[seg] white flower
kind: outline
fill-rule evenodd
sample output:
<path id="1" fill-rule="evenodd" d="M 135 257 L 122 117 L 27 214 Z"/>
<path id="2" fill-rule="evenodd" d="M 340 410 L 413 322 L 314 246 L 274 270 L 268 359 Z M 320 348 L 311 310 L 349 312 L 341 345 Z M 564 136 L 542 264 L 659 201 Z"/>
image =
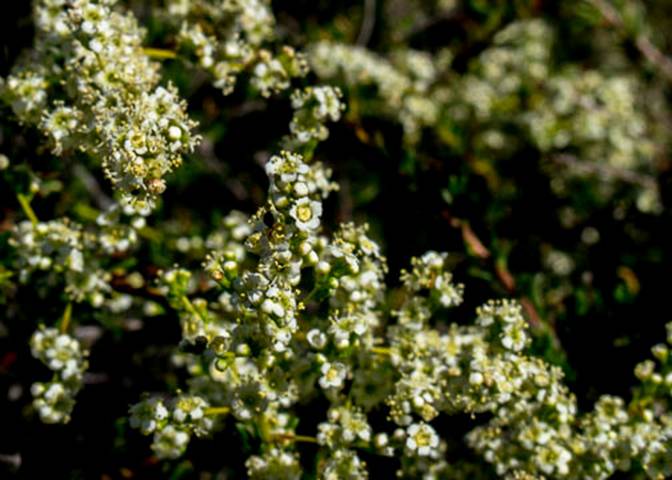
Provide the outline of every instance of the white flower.
<path id="1" fill-rule="evenodd" d="M 182 136 L 182 131 L 179 127 L 172 125 L 174 126 L 169 127 L 168 131 L 168 135 L 171 140 L 179 140 Z"/>
<path id="2" fill-rule="evenodd" d="M 338 388 L 342 387 L 347 374 L 347 369 L 345 365 L 339 362 L 330 363 L 328 362 L 323 364 L 321 368 L 322 376 L 319 381 L 320 386 L 325 389 L 332 388 Z"/>
<path id="3" fill-rule="evenodd" d="M 49 401 L 55 403 L 55 399 L 65 394 L 65 390 L 62 385 L 63 384 L 58 383 L 54 383 L 48 388 L 44 394 L 44 398 Z"/>
<path id="4" fill-rule="evenodd" d="M 153 449 L 159 458 L 176 458 L 184 452 L 190 439 L 189 433 L 183 430 L 177 429 L 173 425 L 169 425 L 160 431 L 156 432 L 152 446 Z"/>
<path id="5" fill-rule="evenodd" d="M 389 442 L 389 438 L 387 434 L 385 433 L 378 433 L 374 438 L 374 443 L 377 448 L 381 449 L 387 446 Z"/>
<path id="6" fill-rule="evenodd" d="M 320 224 L 320 219 L 322 212 L 322 206 L 320 202 L 314 201 L 304 197 L 298 200 L 290 209 L 290 215 L 295 219 L 297 228 L 303 231 L 309 231 L 317 229 Z"/>
<path id="7" fill-rule="evenodd" d="M 479 372 L 472 372 L 469 377 L 469 383 L 473 385 L 478 385 L 482 384 L 484 380 L 483 375 Z"/>
<path id="8" fill-rule="evenodd" d="M 439 444 L 439 438 L 434 429 L 426 423 L 414 423 L 408 427 L 407 431 L 406 448 L 412 453 L 414 453 L 420 456 L 432 456 Z"/>
<path id="9" fill-rule="evenodd" d="M 71 250 L 67 260 L 69 268 L 74 271 L 78 272 L 82 272 L 84 269 L 84 262 L 83 255 L 81 251 L 76 249 Z"/>
<path id="10" fill-rule="evenodd" d="M 131 407 L 129 411 L 130 415 L 130 423 L 133 428 L 139 428 L 143 434 L 148 434 L 154 432 L 160 422 L 168 418 L 168 410 L 159 398 L 152 398 L 143 401 Z"/>
<path id="11" fill-rule="evenodd" d="M 187 412 L 179 408 L 176 408 L 173 413 L 173 417 L 179 422 L 184 422 L 187 418 Z"/>
<path id="12" fill-rule="evenodd" d="M 296 196 L 301 197 L 306 196 L 309 192 L 308 186 L 307 186 L 305 182 L 297 182 L 294 186 L 294 192 Z"/>
<path id="13" fill-rule="evenodd" d="M 522 350 L 527 343 L 528 339 L 523 326 L 516 324 L 508 324 L 504 326 L 502 334 L 502 345 L 509 350 L 518 351 Z"/>
<path id="14" fill-rule="evenodd" d="M 318 329 L 314 328 L 308 332 L 306 337 L 309 344 L 315 349 L 320 350 L 326 345 L 327 338 L 325 334 Z"/>

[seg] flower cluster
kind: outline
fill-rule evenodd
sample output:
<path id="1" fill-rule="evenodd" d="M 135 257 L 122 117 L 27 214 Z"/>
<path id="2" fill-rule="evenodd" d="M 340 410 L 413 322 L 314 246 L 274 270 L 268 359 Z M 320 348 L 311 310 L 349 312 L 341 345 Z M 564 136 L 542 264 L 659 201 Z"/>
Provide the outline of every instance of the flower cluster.
<path id="1" fill-rule="evenodd" d="M 507 103 L 519 98 L 521 92 L 529 83 L 539 82 L 547 77 L 550 57 L 552 32 L 549 26 L 541 20 L 534 20 L 514 23 L 497 33 L 493 41 L 493 46 L 484 51 L 471 66 L 471 72 L 463 81 L 465 103 L 472 109 L 477 118 L 487 120 L 495 111 L 508 108 Z"/>
<path id="2" fill-rule="evenodd" d="M 114 211 L 98 216 L 98 225 L 94 228 L 87 228 L 66 218 L 36 223 L 25 221 L 18 223 L 9 242 L 15 247 L 18 254 L 15 267 L 19 275 L 19 280 L 24 283 L 35 279 L 36 273 L 41 272 L 50 278 L 49 284 L 56 282 L 65 284 L 64 289 L 68 297 L 74 302 L 86 302 L 98 308 L 110 303 L 119 298 L 120 294 L 114 292 L 110 286 L 111 274 L 103 266 L 109 256 L 129 251 L 137 241 L 137 233 L 135 228 L 118 222 L 119 213 Z"/>
<path id="3" fill-rule="evenodd" d="M 410 293 L 414 294 L 397 313 L 399 323 L 406 328 L 421 329 L 429 319 L 435 306 L 439 306 L 447 308 L 458 305 L 462 302 L 463 286 L 459 284 L 455 285 L 452 281 L 452 274 L 444 269 L 448 254 L 431 251 L 418 258 L 414 258 L 410 261 L 413 267 L 412 272 L 402 271 L 401 276 L 405 289 Z M 429 296 L 418 295 L 422 292 L 427 292 Z"/>
<path id="4" fill-rule="evenodd" d="M 178 53 L 209 73 L 213 79 L 213 85 L 221 90 L 225 96 L 234 90 L 237 78 L 242 72 L 248 72 L 251 77 L 250 82 L 263 97 L 288 89 L 292 78 L 304 76 L 307 72 L 306 60 L 290 46 L 284 46 L 275 53 L 264 46 L 274 40 L 275 20 L 268 0 L 238 0 L 224 3 L 212 0 L 192 0 L 188 1 L 170 0 L 160 7 L 158 14 L 167 24 L 180 28 L 177 35 Z"/>
<path id="5" fill-rule="evenodd" d="M 233 211 L 223 221 L 223 228 L 206 238 L 205 246 L 209 251 L 203 263 L 204 270 L 216 281 L 228 285 L 237 277 L 240 270 L 240 266 L 246 258 L 246 253 L 243 243 L 252 230 L 248 222 L 248 217 L 241 212 Z"/>
<path id="6" fill-rule="evenodd" d="M 660 212 L 660 195 L 654 182 L 633 181 L 638 172 L 650 172 L 655 164 L 654 133 L 647 127 L 646 108 L 638 102 L 637 93 L 642 87 L 636 80 L 618 72 L 608 76 L 570 64 L 557 66 L 552 55 L 554 31 L 543 19 L 531 19 L 512 23 L 495 35 L 492 44 L 469 63 L 468 71 L 464 74 L 450 69 L 451 57 L 449 52 L 441 51 L 432 56 L 425 52 L 400 50 L 386 58 L 363 48 L 321 41 L 312 46 L 308 53 L 311 67 L 321 79 L 341 84 L 363 115 L 383 115 L 402 124 L 407 145 L 417 145 L 424 130 L 432 130 L 440 140 L 459 153 L 473 149 L 481 157 L 494 160 L 512 157 L 525 139 L 552 161 L 569 152 L 577 161 L 558 162 L 554 169 L 554 188 L 564 195 L 570 178 L 587 175 L 599 180 L 601 192 L 607 199 L 624 179 L 635 184 L 636 204 L 643 212 Z M 469 145 L 455 135 L 455 131 L 472 131 Z M 370 85 L 375 87 L 375 97 L 371 99 Z"/>
<path id="7" fill-rule="evenodd" d="M 250 478 L 262 480 L 278 478 L 282 478 L 290 480 L 300 480 L 302 472 L 297 453 L 289 452 L 281 449 L 272 447 L 262 455 L 259 456 L 255 455 L 250 457 L 246 462 L 247 471 Z"/>
<path id="8" fill-rule="evenodd" d="M 70 419 L 70 415 L 75 404 L 74 398 L 82 387 L 83 383 L 83 373 L 89 367 L 86 358 L 87 352 L 83 350 L 78 340 L 67 334 L 61 333 L 56 328 L 46 328 L 42 326 L 33 335 L 30 341 L 32 355 L 43 363 L 54 372 L 54 377 L 48 382 L 37 382 L 32 385 L 31 390 L 34 397 L 33 405 L 45 423 L 67 423 Z"/>
<path id="9" fill-rule="evenodd" d="M 149 60 L 142 47 L 143 32 L 131 13 L 120 13 L 113 9 L 115 0 L 42 0 L 35 2 L 37 33 L 34 50 L 15 66 L 10 76 L 0 84 L 0 96 L 13 110 L 20 122 L 39 128 L 48 139 L 54 153 L 59 155 L 65 152 L 84 151 L 97 160 L 114 187 L 121 192 L 123 202 L 141 210 L 152 206 L 156 198 L 165 188 L 165 175 L 180 165 L 184 154 L 191 152 L 199 139 L 192 132 L 196 124 L 186 115 L 186 105 L 172 85 L 159 86 L 158 65 Z"/>
<path id="10" fill-rule="evenodd" d="M 345 88 L 354 93 L 358 87 L 374 86 L 377 91 L 377 100 L 371 105 L 364 105 L 367 110 L 380 111 L 387 116 L 397 119 L 404 128 L 405 141 L 413 145 L 419 141 L 422 127 L 435 125 L 439 112 L 437 101 L 429 97 L 429 90 L 440 72 L 450 64 L 450 56 L 448 52 L 440 52 L 436 60 L 424 52 L 409 50 L 397 53 L 391 61 L 383 58 L 363 48 L 328 42 L 321 42 L 312 46 L 308 53 L 309 62 L 311 67 L 319 77 L 325 80 L 342 82 Z"/>
<path id="11" fill-rule="evenodd" d="M 78 149 L 97 159 L 122 196 L 106 213 L 87 210 L 91 224 L 58 218 L 40 222 L 25 195 L 16 195 L 28 219 L 10 227 L 11 274 L 44 297 L 57 291 L 69 301 L 59 328 L 40 327 L 30 340 L 31 353 L 53 372 L 52 381 L 33 384 L 34 406 L 45 423 L 67 423 L 87 367 L 87 351 L 67 331 L 72 304 L 114 317 L 135 307 L 147 317 L 163 311 L 159 300 L 180 320 L 181 339 L 170 359 L 182 371 L 174 396 L 151 395 L 129 408 L 130 426 L 153 438 L 151 448 L 159 459 L 175 459 L 185 454 L 192 437 L 206 437 L 226 425 L 216 419 L 227 414 L 249 445 L 245 466 L 251 479 L 300 478 L 306 474 L 298 445 L 305 441 L 317 449 L 316 476 L 326 479 L 368 478 L 368 455 L 397 458 L 399 478 L 469 478 L 469 468 L 448 462 L 456 446 L 448 440 L 440 418 L 458 415 L 474 419 L 464 443 L 506 478 L 605 479 L 621 471 L 657 479 L 672 476 L 672 323 L 668 327 L 667 343 L 653 346 L 652 357 L 634 368 L 639 383 L 630 402 L 612 395 L 601 396 L 592 409 L 584 412 L 564 382 L 562 369 L 531 353 L 532 337 L 522 304 L 515 300 L 492 300 L 477 308 L 472 321 L 452 321 L 449 310 L 463 305 L 464 287 L 453 278 L 451 255 L 431 250 L 412 259 L 393 289 L 387 291 L 387 261 L 368 226 L 347 222 L 325 229 L 325 199 L 338 188 L 327 165 L 313 160 L 314 147 L 328 137 L 327 122 L 338 121 L 344 109 L 340 88 L 324 85 L 303 87 L 291 93 L 292 119 L 280 153 L 259 155 L 268 179 L 267 199 L 252 216 L 233 210 L 211 234 L 191 233 L 173 237 L 171 228 L 146 229 L 146 215 L 165 186 L 165 177 L 196 145 L 198 137 L 174 86 L 159 86 L 159 67 L 148 58 L 159 50 L 142 48 L 143 32 L 132 15 L 116 9 L 116 0 L 38 0 L 35 5 L 36 46 L 0 85 L 0 95 L 21 122 L 45 133 L 54 155 L 63 158 Z M 405 147 L 418 146 L 424 129 L 431 130 L 447 145 L 488 159 L 505 158 L 517 141 L 528 142 L 545 156 L 569 152 L 615 170 L 647 169 L 654 151 L 636 101 L 637 84 L 623 76 L 608 77 L 584 69 L 562 68 L 546 82 L 552 68 L 552 29 L 541 19 L 509 24 L 468 66 L 465 75 L 450 70 L 450 55 L 403 49 L 384 58 L 361 47 L 322 42 L 311 47 L 308 58 L 319 78 L 343 82 L 345 96 L 376 91 L 359 113 L 383 114 L 403 125 Z M 164 0 L 156 11 L 176 37 L 176 55 L 211 73 L 214 85 L 228 95 L 242 73 L 263 97 L 289 89 L 291 79 L 307 72 L 304 58 L 289 47 L 271 50 L 276 25 L 268 0 Z M 155 236 L 179 255 L 145 269 L 127 256 L 145 236 Z M 560 251 L 549 249 L 545 263 L 559 276 L 568 277 L 576 265 Z M 300 404 L 315 401 L 315 422 L 299 422 Z M 458 145 L 449 130 L 464 130 L 471 145 Z M 0 169 L 17 170 L 2 154 Z M 156 286 L 148 286 L 143 272 L 156 276 Z"/>
<path id="12" fill-rule="evenodd" d="M 371 440 L 372 432 L 366 417 L 363 413 L 352 407 L 348 408 L 342 406 L 330 409 L 327 414 L 328 422 L 321 423 L 318 427 L 318 434 L 317 438 L 319 443 L 333 449 L 336 445 L 347 446 L 354 445 L 358 443 L 362 443 L 367 446 Z"/>
<path id="13" fill-rule="evenodd" d="M 544 99 L 524 116 L 523 120 L 533 141 L 542 152 L 558 151 L 572 147 L 580 148 L 580 157 L 597 159 L 607 166 L 600 171 L 607 181 L 622 171 L 638 172 L 650 169 L 655 152 L 654 143 L 646 127 L 646 120 L 637 104 L 637 93 L 641 87 L 634 79 L 622 76 L 612 76 L 606 79 L 600 72 L 593 70 L 584 71 L 568 70 L 552 77 L 547 85 Z M 661 208 L 658 189 L 655 185 L 642 184 L 636 201 L 639 209 L 646 212 L 660 212 Z M 576 175 L 585 175 L 581 163 L 569 164 L 569 173 Z M 608 182 L 603 188 L 611 188 Z"/>
<path id="14" fill-rule="evenodd" d="M 489 412 L 490 418 L 467 434 L 467 443 L 503 475 L 521 476 L 523 472 L 550 478 L 605 478 L 617 471 L 640 463 L 652 478 L 665 473 L 670 423 L 667 414 L 655 418 L 650 411 L 651 387 L 644 387 L 639 413 L 628 412 L 621 398 L 601 397 L 594 410 L 580 415 L 574 396 L 566 389 L 560 369 L 526 353 L 530 339 L 521 306 L 515 301 L 490 301 L 477 310 L 473 325 L 444 324 L 443 310 L 461 305 L 464 287 L 454 283 L 446 254 L 431 251 L 411 261 L 411 270 L 401 272 L 401 304 L 391 312 L 383 304 L 385 261 L 377 244 L 368 237 L 366 228 L 344 223 L 330 238 L 321 234 L 321 200 L 334 188 L 323 165 L 306 163 L 300 155 L 284 152 L 269 159 L 266 169 L 270 182 L 268 203 L 245 223 L 241 213 L 228 216 L 204 265 L 214 282 L 197 288 L 188 269 L 174 269 L 162 275 L 163 291 L 183 322 L 184 339 L 179 357 L 192 376 L 189 392 L 223 413 L 231 413 L 244 430 L 258 436 L 263 448 L 246 463 L 251 478 L 296 477 L 300 473 L 294 444 L 307 438 L 319 445 L 323 460 L 318 467 L 321 478 L 365 478 L 367 464 L 359 457 L 360 450 L 401 457 L 400 474 L 408 476 L 446 475 L 454 469 L 445 459 L 447 446 L 433 422 L 440 414 Z M 153 400 L 133 407 L 135 425 L 156 436 L 153 448 L 163 456 L 174 457 L 185 449 L 189 431 L 198 434 L 196 427 L 179 427 L 168 417 L 181 421 Z M 293 407 L 298 400 L 321 393 L 331 404 L 314 437 L 297 434 Z M 665 363 L 659 375 L 650 362 L 638 366 L 637 375 L 644 381 L 661 386 L 660 398 L 669 393 L 667 347 L 657 346 L 653 353 Z M 368 412 L 387 407 L 392 424 L 387 432 L 374 429 Z M 207 302 L 204 295 L 212 289 L 220 294 L 218 302 Z"/>
<path id="15" fill-rule="evenodd" d="M 177 458 L 185 452 L 192 434 L 198 437 L 208 436 L 214 425 L 214 421 L 208 414 L 208 403 L 198 396 L 182 395 L 168 402 L 155 397 L 148 398 L 130 408 L 130 423 L 132 427 L 140 429 L 142 433 L 146 435 L 153 434 L 152 449 L 159 458 Z"/>
<path id="16" fill-rule="evenodd" d="M 296 90 L 292 93 L 291 101 L 294 112 L 290 125 L 290 130 L 293 137 L 299 144 L 304 144 L 312 140 L 321 141 L 325 140 L 329 134 L 325 124 L 327 120 L 338 121 L 345 107 L 341 100 L 342 94 L 338 88 L 327 86 L 319 86 L 317 87 L 307 87 L 302 90 Z"/>

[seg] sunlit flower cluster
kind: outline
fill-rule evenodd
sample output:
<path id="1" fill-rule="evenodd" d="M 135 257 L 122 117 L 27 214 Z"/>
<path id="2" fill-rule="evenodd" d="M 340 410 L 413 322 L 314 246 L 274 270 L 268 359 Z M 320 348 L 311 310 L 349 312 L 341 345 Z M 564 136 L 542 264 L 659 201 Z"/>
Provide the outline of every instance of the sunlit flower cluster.
<path id="1" fill-rule="evenodd" d="M 100 307 L 120 296 L 110 288 L 111 274 L 104 269 L 109 256 L 127 252 L 137 243 L 137 233 L 134 227 L 110 220 L 118 217 L 117 213 L 111 211 L 111 215 L 101 214 L 98 218 L 98 224 L 93 228 L 86 228 L 75 222 L 65 219 L 34 223 L 25 220 L 17 225 L 10 240 L 17 252 L 16 268 L 21 282 L 27 282 L 35 279 L 37 273 L 41 273 L 56 282 L 64 284 L 64 291 L 70 299 L 76 302 L 87 302 L 96 307 Z"/>
<path id="2" fill-rule="evenodd" d="M 88 366 L 86 358 L 87 353 L 76 339 L 66 333 L 60 333 L 57 329 L 41 327 L 33 335 L 30 341 L 32 355 L 43 363 L 54 372 L 54 376 L 49 382 L 37 382 L 32 385 L 31 390 L 34 397 L 33 405 L 42 420 L 47 423 L 67 423 L 75 403 L 75 397 L 83 385 L 83 375 Z"/>
<path id="3" fill-rule="evenodd" d="M 30 340 L 31 353 L 54 374 L 51 380 L 32 384 L 33 406 L 45 423 L 68 423 L 87 368 L 87 352 L 67 328 L 73 305 L 103 323 L 111 318 L 121 326 L 126 312 L 180 323 L 181 337 L 170 356 L 173 391 L 144 396 L 129 409 L 129 425 L 152 438 L 151 448 L 158 459 L 177 459 L 186 453 L 191 440 L 234 426 L 246 442 L 248 476 L 255 479 L 302 479 L 307 462 L 297 445 L 309 442 L 316 453 L 314 468 L 320 479 L 367 479 L 369 456 L 395 457 L 399 478 L 470 478 L 449 460 L 454 438 L 442 420 L 458 416 L 472 422 L 463 441 L 500 476 L 518 479 L 606 479 L 620 471 L 657 479 L 672 476 L 672 323 L 668 326 L 667 343 L 653 346 L 652 357 L 634 368 L 639 383 L 631 399 L 602 395 L 591 410 L 583 411 L 565 383 L 562 369 L 534 355 L 525 303 L 510 299 L 487 301 L 472 314 L 452 317 L 450 309 L 464 308 L 464 286 L 452 274 L 453 256 L 432 250 L 417 256 L 389 283 L 387 261 L 368 224 L 329 224 L 328 196 L 339 189 L 328 166 L 312 158 L 316 147 L 329 136 L 328 123 L 340 120 L 347 97 L 373 86 L 375 99 L 360 106 L 365 114 L 383 115 L 402 125 L 404 148 L 418 145 L 427 129 L 459 151 L 448 131 L 453 127 L 468 131 L 476 153 L 493 160 L 507 155 L 516 137 L 548 156 L 568 150 L 614 169 L 645 169 L 654 153 L 636 103 L 636 84 L 621 76 L 607 78 L 593 71 L 567 68 L 552 76 L 552 28 L 540 19 L 511 23 L 459 74 L 450 70 L 450 55 L 402 49 L 384 58 L 364 48 L 323 41 L 311 47 L 307 56 L 317 76 L 343 86 L 303 86 L 290 93 L 291 119 L 275 155 L 264 149 L 257 157 L 268 179 L 267 198 L 251 216 L 236 210 L 225 216 L 209 235 L 148 228 L 146 218 L 166 186 L 165 177 L 200 140 L 174 86 L 160 84 L 158 65 L 149 58 L 161 49 L 142 48 L 143 33 L 134 16 L 112 0 L 40 0 L 35 3 L 36 46 L 0 84 L 0 95 L 20 123 L 43 132 L 55 157 L 72 159 L 77 150 L 96 160 L 121 196 L 102 212 L 86 206 L 73 218 L 40 220 L 30 206 L 31 196 L 16 194 L 27 220 L 14 222 L 8 230 L 13 281 L 68 302 L 59 326 L 38 328 Z M 176 50 L 163 54 L 207 71 L 214 86 L 229 95 L 241 76 L 263 97 L 290 90 L 292 80 L 307 73 L 306 60 L 289 46 L 274 48 L 275 22 L 269 0 L 169 0 L 154 3 L 155 13 L 171 30 Z M 130 255 L 147 236 L 176 254 L 159 266 L 142 269 Z M 575 266 L 561 252 L 551 250 L 545 261 L 558 276 L 569 276 Z M 317 418 L 302 423 L 299 412 L 309 402 Z M 0 153 L 0 171 L 15 169 Z"/>
<path id="4" fill-rule="evenodd" d="M 572 64 L 558 65 L 552 54 L 556 31 L 543 19 L 531 19 L 512 23 L 494 35 L 491 45 L 470 61 L 466 73 L 451 70 L 451 54 L 444 50 L 432 55 L 411 50 L 398 50 L 385 57 L 363 48 L 323 41 L 309 48 L 309 60 L 312 68 L 321 79 L 339 84 L 356 103 L 360 115 L 384 116 L 402 124 L 407 145 L 412 147 L 419 142 L 424 131 L 431 131 L 458 154 L 473 149 L 482 157 L 494 161 L 512 156 L 529 142 L 551 161 L 561 154 L 571 154 L 575 161 L 558 163 L 552 171 L 554 175 L 554 188 L 565 195 L 569 179 L 577 176 L 597 179 L 606 199 L 623 180 L 653 170 L 655 153 L 653 133 L 647 126 L 647 107 L 641 104 L 637 94 L 643 87 L 635 79 L 618 72 L 608 75 Z M 635 182 L 635 204 L 644 212 L 660 212 L 660 193 L 653 182 Z M 455 135 L 456 131 L 473 131 L 469 145 Z M 370 86 L 376 87 L 375 95 L 371 96 Z"/>
<path id="5" fill-rule="evenodd" d="M 268 0 L 241 0 L 226 2 L 211 0 L 170 0 L 158 8 L 158 16 L 168 24 L 180 29 L 177 35 L 178 50 L 181 55 L 209 73 L 213 79 L 213 85 L 221 90 L 225 96 L 234 90 L 238 77 L 245 71 L 250 77 L 250 82 L 263 97 L 288 89 L 292 78 L 304 76 L 307 72 L 307 64 L 302 55 L 289 46 L 284 46 L 276 51 L 269 49 L 275 34 L 275 20 Z"/>
<path id="6" fill-rule="evenodd" d="M 526 353 L 531 339 L 521 305 L 513 301 L 490 301 L 478 309 L 472 325 L 445 324 L 445 310 L 462 304 L 463 287 L 453 282 L 447 255 L 431 251 L 411 261 L 411 270 L 401 272 L 403 302 L 391 313 L 383 304 L 385 261 L 364 228 L 345 223 L 331 238 L 321 235 L 321 216 L 312 224 L 296 211 L 304 205 L 315 213 L 320 201 L 332 188 L 320 164 L 308 164 L 297 154 L 285 152 L 268 160 L 269 203 L 250 219 L 250 229 L 244 230 L 238 213 L 226 222 L 241 234 L 221 244 L 234 253 L 243 244 L 249 255 L 231 254 L 235 274 L 208 287 L 221 292 L 217 304 L 194 296 L 188 270 L 174 270 L 164 274 L 165 293 L 183 318 L 193 318 L 200 328 L 186 333 L 184 342 L 203 342 L 204 351 L 182 357 L 191 375 L 190 392 L 228 412 L 250 433 L 264 426 L 259 438 L 265 447 L 246 462 L 251 477 L 298 476 L 295 442 L 309 437 L 320 446 L 325 461 L 318 467 L 322 478 L 365 477 L 366 469 L 360 450 L 401 457 L 400 475 L 444 475 L 453 468 L 443 459 L 447 447 L 433 421 L 442 414 L 489 412 L 489 420 L 476 425 L 468 434 L 465 441 L 502 475 L 520 476 L 524 471 L 545 478 L 604 478 L 639 463 L 653 479 L 668 472 L 670 414 L 654 416 L 649 406 L 654 390 L 646 385 L 636 400 L 643 408 L 630 413 L 621 398 L 602 396 L 593 410 L 581 415 L 574 397 L 564 384 L 562 370 Z M 313 437 L 297 433 L 293 407 L 298 400 L 321 394 L 331 404 Z M 660 403 L 669 393 L 669 347 L 655 346 L 653 355 L 663 363 L 659 374 L 651 361 L 636 368 L 641 381 L 660 386 Z M 388 408 L 390 423 L 386 430 L 377 430 L 368 415 L 373 408 Z M 147 420 L 134 422 L 148 433 L 166 414 L 152 403 Z M 180 444 L 170 452 L 179 452 L 185 446 L 168 428 L 166 437 Z M 372 395 L 361 394 L 370 385 L 376 386 Z M 312 286 L 302 282 L 309 271 Z"/>
<path id="7" fill-rule="evenodd" d="M 319 77 L 325 80 L 341 83 L 350 92 L 355 92 L 358 87 L 374 86 L 377 91 L 377 99 L 364 105 L 365 113 L 379 112 L 396 119 L 403 125 L 406 143 L 413 144 L 420 140 L 421 128 L 435 125 L 439 114 L 439 104 L 429 96 L 429 89 L 434 83 L 439 73 L 450 64 L 450 55 L 446 50 L 439 53 L 436 59 L 425 52 L 409 50 L 398 52 L 390 61 L 364 48 L 328 42 L 324 41 L 313 45 L 307 54 L 311 67 Z"/>
<path id="8" fill-rule="evenodd" d="M 159 86 L 158 64 L 149 60 L 142 47 L 143 33 L 132 14 L 115 11 L 113 0 L 41 0 L 34 3 L 37 32 L 34 50 L 14 67 L 11 75 L 0 84 L 0 97 L 11 106 L 20 122 L 39 128 L 48 139 L 54 153 L 84 151 L 96 160 L 114 186 L 122 192 L 122 201 L 140 210 L 150 207 L 165 188 L 165 175 L 180 165 L 184 154 L 192 151 L 199 139 L 192 132 L 196 124 L 186 115 L 186 105 L 172 85 Z"/>
<path id="9" fill-rule="evenodd" d="M 133 406 L 130 411 L 130 423 L 132 427 L 140 429 L 146 435 L 153 434 L 152 449 L 159 458 L 176 458 L 183 454 L 187 447 L 192 434 L 198 437 L 207 436 L 213 428 L 214 422 L 213 418 L 208 415 L 208 405 L 206 401 L 197 396 L 182 395 L 167 402 L 155 397 L 148 398 Z"/>
<path id="10" fill-rule="evenodd" d="M 338 88 L 327 86 L 318 87 L 307 87 L 302 90 L 297 90 L 292 93 L 291 100 L 294 114 L 290 124 L 290 130 L 294 138 L 301 144 L 305 144 L 311 140 L 322 141 L 328 137 L 328 131 L 325 124 L 327 120 L 338 121 L 345 106 L 341 101 L 342 94 Z"/>

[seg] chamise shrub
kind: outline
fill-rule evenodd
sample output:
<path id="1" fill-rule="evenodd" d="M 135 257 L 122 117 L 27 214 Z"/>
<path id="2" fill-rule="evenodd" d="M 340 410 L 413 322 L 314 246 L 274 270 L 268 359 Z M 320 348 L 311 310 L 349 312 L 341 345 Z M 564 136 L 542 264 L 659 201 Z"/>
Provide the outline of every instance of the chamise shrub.
<path id="1" fill-rule="evenodd" d="M 672 42 L 667 2 L 580 0 L 574 2 L 451 0 L 374 0 L 335 2 L 243 0 L 35 0 L 7 26 L 0 83 L 0 371 L 3 390 L 0 466 L 4 475 L 39 479 L 47 467 L 55 478 L 462 479 L 482 478 L 543 479 L 672 478 L 672 320 L 669 316 L 669 199 L 672 60 L 663 53 Z"/>

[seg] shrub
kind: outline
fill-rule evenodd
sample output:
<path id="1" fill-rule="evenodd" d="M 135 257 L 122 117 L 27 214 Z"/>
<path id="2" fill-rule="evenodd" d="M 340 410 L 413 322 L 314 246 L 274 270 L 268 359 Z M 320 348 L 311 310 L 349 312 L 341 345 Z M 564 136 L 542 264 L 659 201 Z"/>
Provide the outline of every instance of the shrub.
<path id="1" fill-rule="evenodd" d="M 672 477 L 672 323 L 667 324 L 667 343 L 655 344 L 647 361 L 642 345 L 663 332 L 666 317 L 645 328 L 653 333 L 628 354 L 640 357 L 632 381 L 620 375 L 609 388 L 594 388 L 581 379 L 582 320 L 633 314 L 646 307 L 660 315 L 667 301 L 643 294 L 667 264 L 665 185 L 670 62 L 651 39 L 665 21 L 649 18 L 640 3 L 591 0 L 561 7 L 534 2 L 369 1 L 359 5 L 271 5 L 267 0 L 157 0 L 149 2 L 106 0 L 35 0 L 31 15 L 35 38 L 0 81 L 2 103 L 0 172 L 5 210 L 0 237 L 0 294 L 7 316 L 0 324 L 7 350 L 0 367 L 10 372 L 7 411 L 23 410 L 15 421 L 43 433 L 36 418 L 78 439 L 116 426 L 117 432 L 85 441 L 110 442 L 115 460 L 100 467 L 78 458 L 62 446 L 20 446 L 27 456 L 0 456 L 20 473 L 37 474 L 41 455 L 54 458 L 62 475 L 147 475 L 338 479 L 396 475 L 408 478 L 607 478 L 621 471 L 635 479 Z M 587 332 L 627 343 L 639 333 L 632 321 L 628 329 L 596 323 Z M 463 29 L 448 42 L 434 27 Z M 221 457 L 223 444 L 245 458 Z M 589 362 L 605 352 L 585 352 Z"/>

